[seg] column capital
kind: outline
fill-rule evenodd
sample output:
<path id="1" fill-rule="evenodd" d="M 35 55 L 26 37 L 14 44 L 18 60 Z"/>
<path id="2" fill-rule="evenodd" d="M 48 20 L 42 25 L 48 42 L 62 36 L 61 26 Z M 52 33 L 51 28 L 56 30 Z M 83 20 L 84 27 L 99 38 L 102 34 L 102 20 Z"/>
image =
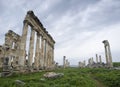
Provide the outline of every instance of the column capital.
<path id="1" fill-rule="evenodd" d="M 46 40 L 47 40 L 47 38 L 43 36 L 43 39 Z"/>
<path id="2" fill-rule="evenodd" d="M 26 20 L 23 21 L 24 24 L 28 24 L 28 21 Z"/>

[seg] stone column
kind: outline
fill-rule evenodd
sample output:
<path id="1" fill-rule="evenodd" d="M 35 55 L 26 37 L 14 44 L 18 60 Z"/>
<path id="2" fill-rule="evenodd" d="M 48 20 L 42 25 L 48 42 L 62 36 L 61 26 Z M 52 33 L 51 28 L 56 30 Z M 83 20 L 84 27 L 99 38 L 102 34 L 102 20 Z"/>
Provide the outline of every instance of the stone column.
<path id="1" fill-rule="evenodd" d="M 53 67 L 54 59 L 54 46 L 55 45 L 51 46 L 51 59 L 52 65 Z"/>
<path id="2" fill-rule="evenodd" d="M 20 49 L 21 47 L 20 51 L 19 64 L 19 65 L 24 67 L 25 63 L 26 53 L 26 42 L 28 29 L 28 23 L 26 22 L 24 22 L 23 30 L 21 40 L 21 44 Z"/>
<path id="3" fill-rule="evenodd" d="M 91 59 L 92 61 L 92 65 L 94 62 L 93 57 Z"/>
<path id="4" fill-rule="evenodd" d="M 28 63 L 29 67 L 32 67 L 33 57 L 34 46 L 34 42 L 35 30 L 31 29 L 31 34 L 30 39 L 29 50 L 28 59 Z"/>
<path id="5" fill-rule="evenodd" d="M 63 56 L 63 68 L 67 67 L 65 66 L 66 64 L 66 56 Z"/>
<path id="6" fill-rule="evenodd" d="M 39 45 L 39 67 L 41 70 L 42 66 L 42 35 L 40 33 L 40 36 L 39 40 L 40 38 L 39 42 L 40 40 Z"/>
<path id="7" fill-rule="evenodd" d="M 110 67 L 113 67 L 112 58 L 111 51 L 110 50 L 110 46 L 108 42 L 108 52 L 110 64 Z"/>
<path id="8" fill-rule="evenodd" d="M 48 56 L 48 41 L 46 39 L 45 50 L 45 68 L 48 68 L 48 59 L 49 61 Z"/>
<path id="9" fill-rule="evenodd" d="M 41 68 L 45 67 L 44 66 L 44 50 L 45 48 L 44 47 L 45 45 L 43 36 L 41 36 L 41 57 L 42 55 L 41 60 Z"/>
<path id="10" fill-rule="evenodd" d="M 49 46 L 49 66 L 52 67 L 52 49 L 50 43 Z"/>
<path id="11" fill-rule="evenodd" d="M 46 65 L 46 39 L 47 38 L 43 37 L 43 42 L 42 40 L 43 44 L 42 43 L 43 46 L 43 66 L 45 69 Z"/>
<path id="12" fill-rule="evenodd" d="M 102 63 L 101 54 L 100 56 L 99 54 L 99 59 L 101 65 Z"/>
<path id="13" fill-rule="evenodd" d="M 68 59 L 66 59 L 66 63 L 65 66 L 68 67 Z"/>
<path id="14" fill-rule="evenodd" d="M 44 47 L 44 68 L 46 68 L 46 61 L 47 57 L 46 59 L 47 55 L 46 57 L 47 47 L 47 43 L 46 38 L 43 39 L 45 40 Z"/>
<path id="15" fill-rule="evenodd" d="M 40 44 L 39 46 L 40 42 L 40 37 L 38 33 L 37 31 L 37 38 L 36 45 L 35 58 L 35 66 L 37 70 L 39 67 L 39 48 Z"/>
<path id="16" fill-rule="evenodd" d="M 112 62 L 112 58 L 111 54 L 110 47 L 108 40 L 105 40 L 103 41 L 105 48 L 106 61 L 107 65 L 106 63 L 107 67 L 113 67 Z"/>
<path id="17" fill-rule="evenodd" d="M 109 64 L 108 59 L 107 51 L 107 47 L 105 45 L 105 50 L 106 62 L 107 66 Z"/>
<path id="18" fill-rule="evenodd" d="M 88 59 L 88 63 L 90 66 L 90 59 Z"/>
<path id="19" fill-rule="evenodd" d="M 47 49 L 48 47 L 47 54 L 47 67 L 50 68 L 51 66 L 51 59 L 50 50 L 51 52 L 50 48 L 50 44 L 48 42 L 48 46 Z"/>
<path id="20" fill-rule="evenodd" d="M 84 66 L 83 67 L 87 66 L 86 65 L 86 61 L 84 59 L 83 64 Z"/>
<path id="21" fill-rule="evenodd" d="M 98 63 L 98 55 L 96 53 L 96 63 Z"/>

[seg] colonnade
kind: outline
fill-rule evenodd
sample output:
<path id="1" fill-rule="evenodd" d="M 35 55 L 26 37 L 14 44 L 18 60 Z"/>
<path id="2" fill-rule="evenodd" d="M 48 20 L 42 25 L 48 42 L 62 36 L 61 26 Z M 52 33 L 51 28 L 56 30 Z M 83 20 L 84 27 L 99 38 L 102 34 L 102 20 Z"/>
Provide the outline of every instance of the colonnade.
<path id="1" fill-rule="evenodd" d="M 20 50 L 19 65 L 22 67 L 26 66 L 25 65 L 26 56 L 28 56 L 28 66 L 31 67 L 33 66 L 33 59 L 34 61 L 34 65 L 35 69 L 44 68 L 50 68 L 52 65 L 54 61 L 54 46 L 55 42 L 50 35 L 42 25 L 40 21 L 38 19 L 34 14 L 32 11 L 29 11 L 26 16 L 25 21 L 24 19 L 23 31 L 22 33 Z M 28 26 L 32 27 L 31 28 L 30 40 L 29 47 L 28 55 L 25 54 L 27 54 L 26 51 L 26 43 L 28 31 Z M 36 33 L 36 37 L 35 39 L 35 35 Z M 35 42 L 35 46 L 34 44 Z M 34 50 L 35 48 L 35 52 Z"/>

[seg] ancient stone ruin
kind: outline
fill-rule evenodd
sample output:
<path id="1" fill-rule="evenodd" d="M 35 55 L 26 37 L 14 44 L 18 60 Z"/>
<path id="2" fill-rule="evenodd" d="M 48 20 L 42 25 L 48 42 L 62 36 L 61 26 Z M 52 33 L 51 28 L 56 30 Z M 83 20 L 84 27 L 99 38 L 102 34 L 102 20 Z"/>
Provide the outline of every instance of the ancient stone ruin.
<path id="1" fill-rule="evenodd" d="M 4 69 L 3 68 L 4 72 L 6 70 L 5 68 L 11 68 L 20 72 L 25 72 L 27 70 L 32 71 L 36 70 L 37 71 L 41 69 L 50 69 L 54 68 L 54 46 L 55 42 L 51 35 L 46 30 L 43 26 L 41 22 L 39 20 L 34 14 L 33 11 L 28 11 L 23 23 L 23 31 L 21 36 L 17 34 L 11 30 L 8 31 L 5 35 L 5 42 L 4 44 L 0 46 L 0 67 L 3 67 Z M 31 30 L 31 32 L 29 40 L 29 49 L 27 54 L 26 47 L 26 43 L 28 31 L 29 27 L 28 29 L 29 26 Z M 35 39 L 35 35 L 36 33 L 36 37 Z M 34 55 L 35 57 L 32 56 Z M 10 67 L 5 67 L 8 66 Z M 36 40 L 36 44 L 35 42 Z M 34 50 L 35 48 L 35 52 Z"/>
<path id="2" fill-rule="evenodd" d="M 110 45 L 108 41 L 109 40 L 104 40 L 103 43 L 104 43 L 105 51 L 106 63 L 102 62 L 102 59 L 100 54 L 98 59 L 98 55 L 96 53 L 96 63 L 93 59 L 93 58 L 88 59 L 88 63 L 87 67 L 92 68 L 97 68 L 101 67 L 112 68 L 113 66 L 111 53 L 110 49 Z"/>
<path id="3" fill-rule="evenodd" d="M 66 59 L 66 56 L 63 56 L 63 68 L 69 67 L 70 65 L 70 61 L 69 63 L 68 59 Z"/>
<path id="4" fill-rule="evenodd" d="M 96 54 L 96 62 L 93 57 L 88 59 L 88 63 L 87 67 L 92 68 L 98 68 L 105 67 L 106 66 L 104 62 L 102 62 L 102 59 L 100 54 L 98 58 L 98 54 Z"/>
<path id="5" fill-rule="evenodd" d="M 111 52 L 110 49 L 110 45 L 108 41 L 109 40 L 105 40 L 103 41 L 105 49 L 106 62 L 107 67 L 113 67 L 112 58 Z"/>

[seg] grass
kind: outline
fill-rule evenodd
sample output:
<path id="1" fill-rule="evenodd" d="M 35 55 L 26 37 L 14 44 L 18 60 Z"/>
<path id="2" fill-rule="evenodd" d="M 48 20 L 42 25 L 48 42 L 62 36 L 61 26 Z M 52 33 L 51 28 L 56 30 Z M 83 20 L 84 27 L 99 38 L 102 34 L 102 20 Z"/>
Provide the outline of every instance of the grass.
<path id="1" fill-rule="evenodd" d="M 15 80 L 20 80 L 26 83 L 23 87 L 120 87 L 120 71 L 118 70 L 101 69 L 92 69 L 84 68 L 86 69 L 74 68 L 69 68 L 65 69 L 58 69 L 53 71 L 55 72 L 64 73 L 64 75 L 65 76 L 54 79 L 48 79 L 43 77 L 43 74 L 47 72 L 42 71 L 44 72 L 33 73 L 29 74 L 14 74 L 13 76 L 5 78 L 5 77 L 0 78 L 0 87 L 18 87 L 18 85 L 16 85 Z"/>

